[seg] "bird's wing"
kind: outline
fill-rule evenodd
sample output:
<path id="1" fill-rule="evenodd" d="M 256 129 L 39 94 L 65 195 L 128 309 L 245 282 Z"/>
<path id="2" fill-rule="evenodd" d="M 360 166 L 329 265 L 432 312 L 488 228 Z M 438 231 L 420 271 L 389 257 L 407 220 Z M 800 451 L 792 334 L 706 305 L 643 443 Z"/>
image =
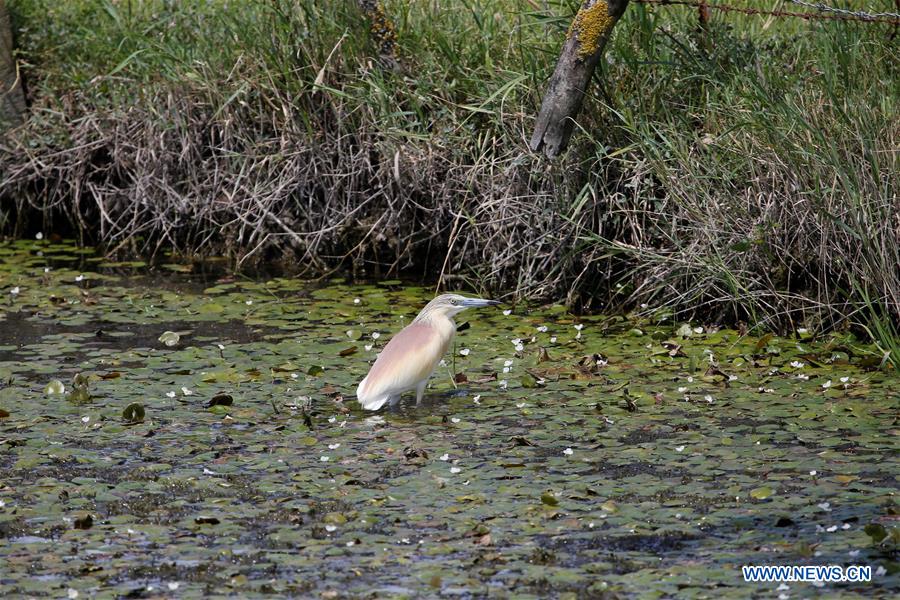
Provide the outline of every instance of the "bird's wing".
<path id="1" fill-rule="evenodd" d="M 379 355 L 365 379 L 361 382 L 357 390 L 357 397 L 365 409 L 373 405 L 376 410 L 390 397 L 410 389 L 430 375 L 446 350 L 449 340 L 444 337 L 439 330 L 425 323 L 414 322 L 402 330 L 391 339 Z"/>

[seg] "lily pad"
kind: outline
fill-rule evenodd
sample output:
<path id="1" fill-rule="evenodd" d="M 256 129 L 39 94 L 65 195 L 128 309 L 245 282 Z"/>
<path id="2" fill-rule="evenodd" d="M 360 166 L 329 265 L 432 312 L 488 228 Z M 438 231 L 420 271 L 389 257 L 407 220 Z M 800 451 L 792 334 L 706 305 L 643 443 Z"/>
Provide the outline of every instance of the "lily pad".
<path id="1" fill-rule="evenodd" d="M 172 347 L 177 346 L 180 340 L 180 336 L 177 332 L 171 331 L 166 331 L 159 336 L 158 340 L 168 347 Z"/>
<path id="2" fill-rule="evenodd" d="M 766 499 L 770 497 L 774 494 L 774 490 L 768 486 L 761 486 L 750 491 L 750 496 L 755 499 L 762 500 Z"/>
<path id="3" fill-rule="evenodd" d="M 542 503 L 548 506 L 555 506 L 559 505 L 559 500 L 556 495 L 551 492 L 545 492 L 541 494 L 540 499 Z"/>
<path id="4" fill-rule="evenodd" d="M 65 387 L 63 383 L 58 379 L 54 379 L 47 384 L 44 389 L 44 393 L 49 396 L 54 395 L 61 395 L 65 393 Z"/>
<path id="5" fill-rule="evenodd" d="M 138 403 L 131 403 L 123 409 L 122 417 L 126 424 L 134 424 L 143 422 L 145 415 L 145 410 L 142 404 Z"/>

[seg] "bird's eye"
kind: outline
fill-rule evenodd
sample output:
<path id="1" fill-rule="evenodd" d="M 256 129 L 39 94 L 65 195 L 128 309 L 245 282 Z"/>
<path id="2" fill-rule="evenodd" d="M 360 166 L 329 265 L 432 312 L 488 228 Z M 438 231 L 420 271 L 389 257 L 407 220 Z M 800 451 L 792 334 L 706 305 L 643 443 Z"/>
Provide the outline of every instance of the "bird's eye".
<path id="1" fill-rule="evenodd" d="M 454 298 L 450 300 L 450 303 L 453 305 L 458 305 L 459 303 L 460 302 L 456 299 Z"/>

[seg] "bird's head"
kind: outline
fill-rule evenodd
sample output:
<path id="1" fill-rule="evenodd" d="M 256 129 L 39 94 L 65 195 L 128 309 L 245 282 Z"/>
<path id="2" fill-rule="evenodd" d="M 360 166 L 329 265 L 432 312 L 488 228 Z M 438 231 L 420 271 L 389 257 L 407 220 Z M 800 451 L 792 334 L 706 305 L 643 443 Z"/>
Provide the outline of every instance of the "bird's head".
<path id="1" fill-rule="evenodd" d="M 499 305 L 500 301 L 477 298 L 466 297 L 458 294 L 443 294 L 436 297 L 428 303 L 418 315 L 417 320 L 425 318 L 438 317 L 442 316 L 451 319 L 460 312 L 469 308 L 481 307 Z"/>

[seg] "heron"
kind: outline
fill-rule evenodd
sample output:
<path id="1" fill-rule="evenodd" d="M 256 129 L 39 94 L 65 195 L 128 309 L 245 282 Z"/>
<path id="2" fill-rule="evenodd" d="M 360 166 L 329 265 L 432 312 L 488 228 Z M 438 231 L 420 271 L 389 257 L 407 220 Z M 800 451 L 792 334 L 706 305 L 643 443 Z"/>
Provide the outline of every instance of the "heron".
<path id="1" fill-rule="evenodd" d="M 417 404 L 421 401 L 429 379 L 448 348 L 457 328 L 454 317 L 461 312 L 469 308 L 499 305 L 500 301 L 468 297 L 456 294 L 442 294 L 431 300 L 421 311 L 414 320 L 391 339 L 380 353 L 366 376 L 357 387 L 357 399 L 363 409 L 376 411 L 386 403 L 396 404 L 404 392 L 415 389 Z"/>

